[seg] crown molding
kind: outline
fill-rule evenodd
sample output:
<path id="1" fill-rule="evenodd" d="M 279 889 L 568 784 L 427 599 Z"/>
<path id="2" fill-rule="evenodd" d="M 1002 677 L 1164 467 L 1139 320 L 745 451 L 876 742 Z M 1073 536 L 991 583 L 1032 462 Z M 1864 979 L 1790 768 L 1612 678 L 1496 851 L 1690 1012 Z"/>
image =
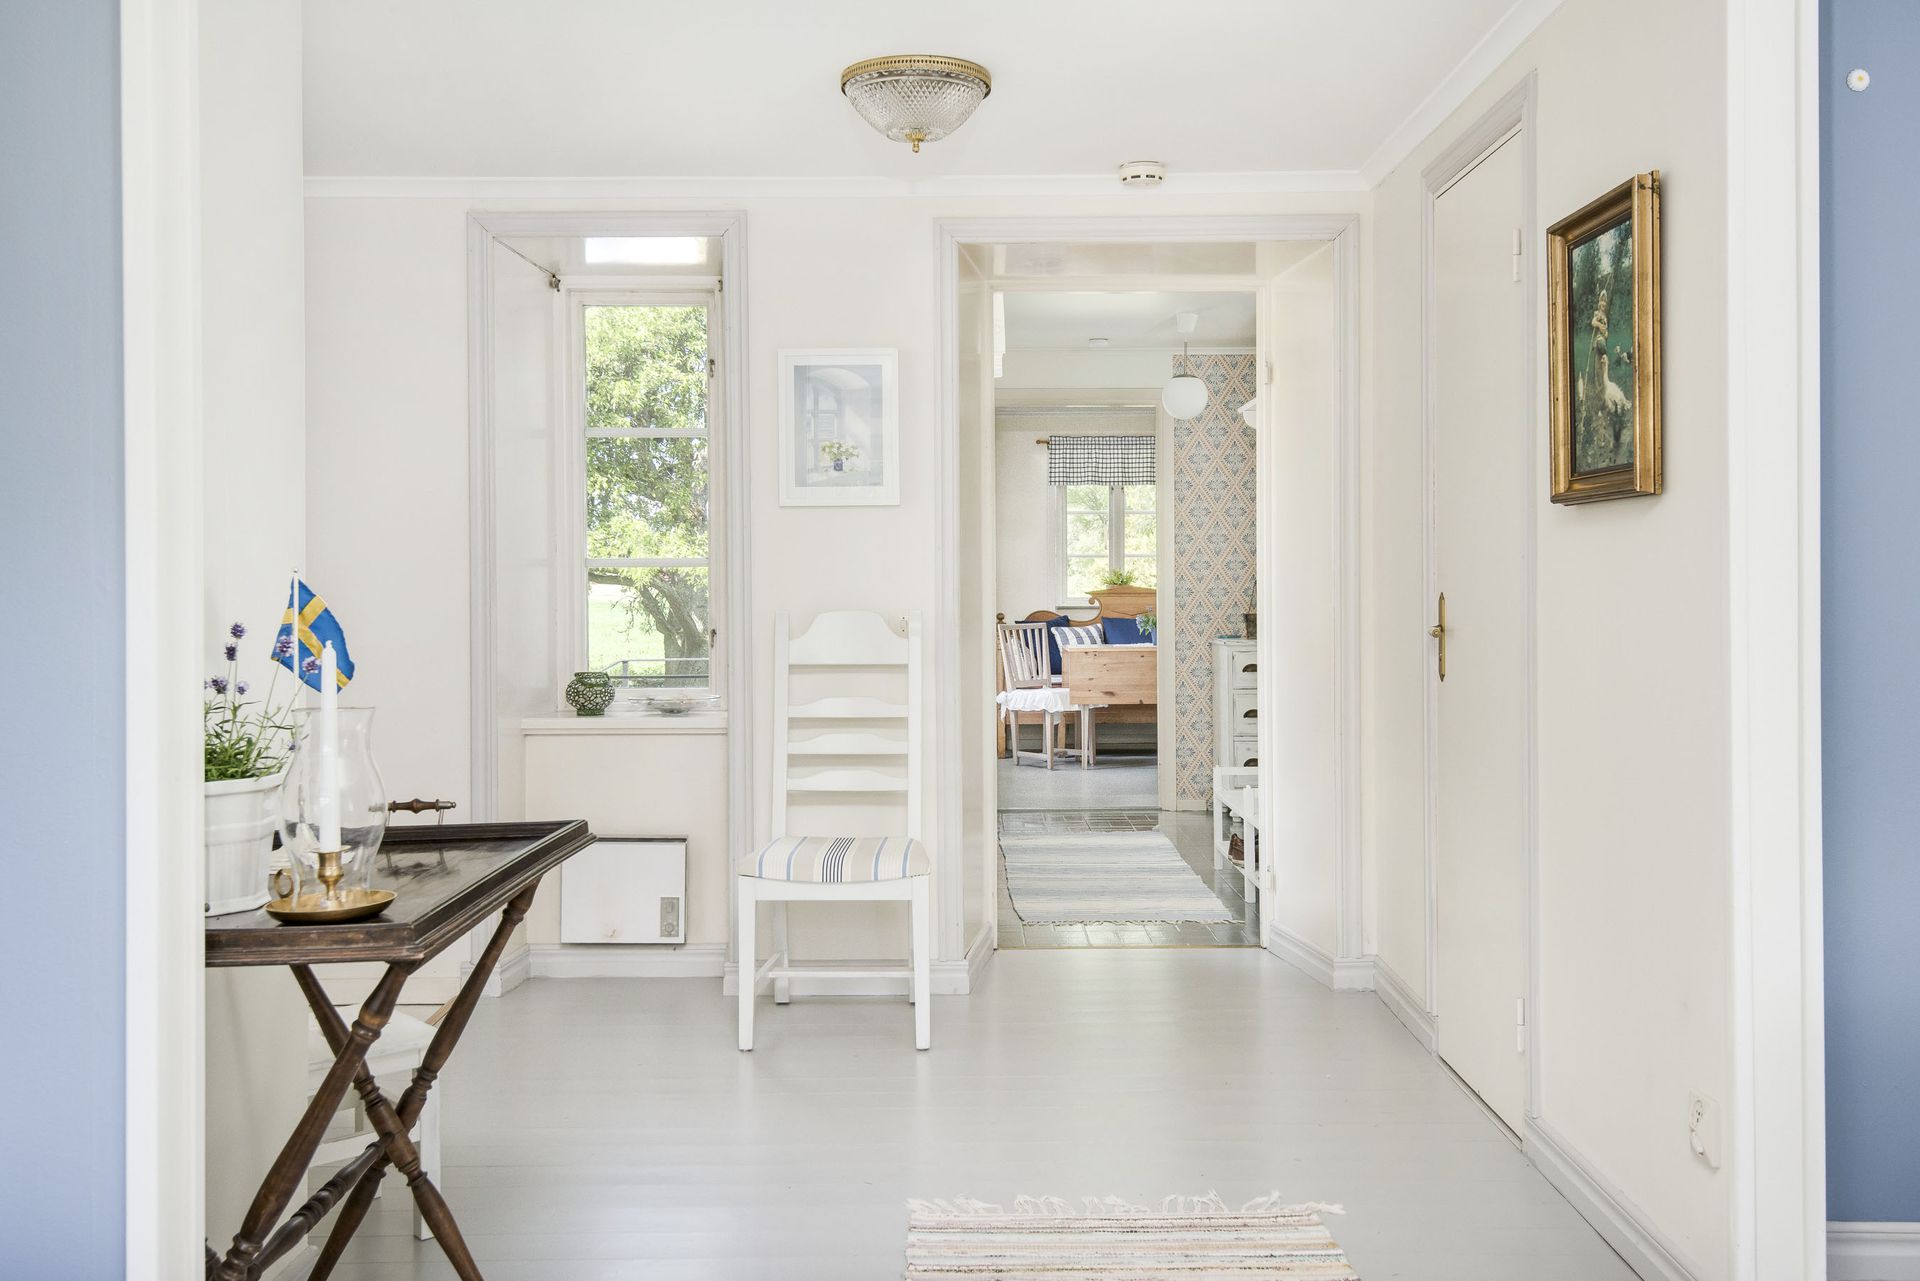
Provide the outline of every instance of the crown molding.
<path id="1" fill-rule="evenodd" d="M 1381 144 L 1358 171 L 1362 189 L 1370 190 L 1378 186 L 1457 110 L 1557 9 L 1563 0 L 1518 0 L 1489 31 Z"/>
<path id="2" fill-rule="evenodd" d="M 1155 195 L 1303 194 L 1361 192 L 1370 187 L 1359 170 L 1261 172 L 1172 175 L 1162 187 L 1148 191 L 1122 189 L 1114 174 L 970 176 L 941 176 L 918 179 L 867 177 L 653 177 L 308 175 L 303 183 L 308 198 L 586 199 L 704 198 L 932 198 L 1035 195 L 1068 196 L 1101 195 L 1151 206 Z"/>

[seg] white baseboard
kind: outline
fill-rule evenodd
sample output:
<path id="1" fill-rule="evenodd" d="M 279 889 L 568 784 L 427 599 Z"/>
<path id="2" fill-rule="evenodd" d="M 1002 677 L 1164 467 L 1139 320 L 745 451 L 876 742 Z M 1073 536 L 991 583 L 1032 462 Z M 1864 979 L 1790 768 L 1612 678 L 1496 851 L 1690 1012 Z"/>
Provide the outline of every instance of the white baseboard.
<path id="1" fill-rule="evenodd" d="M 978 931 L 968 947 L 965 959 L 965 987 L 960 994 L 971 994 L 979 982 L 983 972 L 997 950 L 996 929 L 990 921 Z M 935 991 L 940 991 L 937 977 L 934 981 Z"/>
<path id="2" fill-rule="evenodd" d="M 1374 990 L 1382 1002 L 1411 1033 L 1429 1053 L 1436 1052 L 1437 1030 L 1434 1016 L 1426 1010 L 1424 998 L 1415 995 L 1409 986 L 1391 967 L 1376 955 L 1370 958 L 1373 964 Z"/>
<path id="3" fill-rule="evenodd" d="M 535 978 L 719 978 L 725 965 L 726 946 L 722 943 L 702 943 L 678 946 L 598 944 L 544 944 L 531 947 L 530 973 Z"/>
<path id="4" fill-rule="evenodd" d="M 1317 945 L 1276 926 L 1268 925 L 1266 931 L 1268 949 L 1328 988 L 1341 991 L 1366 991 L 1374 988 L 1373 958 L 1336 958 Z"/>
<path id="5" fill-rule="evenodd" d="M 1644 1281 L 1694 1281 L 1694 1275 L 1671 1243 L 1651 1225 L 1644 1213 L 1595 1171 L 1591 1165 L 1544 1121 L 1529 1116 L 1525 1121 L 1523 1151 L 1531 1161 Z"/>
<path id="6" fill-rule="evenodd" d="M 1827 1226 L 1828 1281 L 1920 1281 L 1920 1222 L 1830 1222 Z"/>
<path id="7" fill-rule="evenodd" d="M 485 997 L 497 997 L 513 990 L 532 976 L 531 961 L 531 949 L 523 941 L 519 947 L 510 949 L 504 954 L 481 991 Z M 472 961 L 461 963 L 460 978 L 463 983 L 473 969 Z"/>

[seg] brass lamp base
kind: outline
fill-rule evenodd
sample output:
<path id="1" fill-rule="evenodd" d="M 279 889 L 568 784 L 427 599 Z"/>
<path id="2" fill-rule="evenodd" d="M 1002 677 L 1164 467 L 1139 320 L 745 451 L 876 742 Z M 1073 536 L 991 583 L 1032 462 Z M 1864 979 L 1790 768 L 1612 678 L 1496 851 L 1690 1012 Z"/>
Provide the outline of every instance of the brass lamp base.
<path id="1" fill-rule="evenodd" d="M 282 897 L 271 900 L 265 906 L 265 911 L 276 920 L 292 923 L 334 923 L 354 921 L 378 915 L 395 899 L 393 891 L 367 889 L 341 891 L 330 898 L 325 892 L 311 892 L 292 898 Z"/>

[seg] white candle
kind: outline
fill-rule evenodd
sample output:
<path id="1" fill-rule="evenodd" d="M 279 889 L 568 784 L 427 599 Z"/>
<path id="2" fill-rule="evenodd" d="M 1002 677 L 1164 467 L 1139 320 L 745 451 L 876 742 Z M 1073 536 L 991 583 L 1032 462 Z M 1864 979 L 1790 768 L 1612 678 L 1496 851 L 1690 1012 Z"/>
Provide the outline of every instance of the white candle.
<path id="1" fill-rule="evenodd" d="M 325 851 L 341 850 L 339 795 L 338 684 L 336 658 L 332 645 L 328 643 L 322 647 L 320 673 L 320 703 L 314 740 L 317 770 L 315 809 L 318 850 Z"/>

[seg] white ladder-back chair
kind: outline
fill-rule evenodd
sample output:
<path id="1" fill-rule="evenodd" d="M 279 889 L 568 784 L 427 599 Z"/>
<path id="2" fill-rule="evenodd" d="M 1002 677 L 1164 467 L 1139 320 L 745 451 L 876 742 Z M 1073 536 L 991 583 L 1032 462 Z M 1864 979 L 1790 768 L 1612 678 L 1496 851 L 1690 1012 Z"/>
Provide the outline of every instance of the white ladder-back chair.
<path id="1" fill-rule="evenodd" d="M 763 984 L 771 980 L 776 1004 L 787 1004 L 793 975 L 905 978 L 914 1008 L 916 1048 L 930 1048 L 931 858 L 921 840 L 923 811 L 922 714 L 924 704 L 921 621 L 918 612 L 907 615 L 904 638 L 880 615 L 862 610 L 822 613 L 796 637 L 784 611 L 775 618 L 771 840 L 742 857 L 736 867 L 738 906 L 739 1048 L 751 1051 L 756 1000 Z M 899 900 L 911 904 L 911 957 L 905 968 L 807 970 L 793 965 L 788 951 L 787 906 L 791 902 Z M 791 798 L 879 800 L 898 793 L 905 801 L 904 822 L 879 835 L 808 831 L 805 800 L 794 806 Z M 834 696 L 793 704 L 793 676 L 825 672 L 842 679 L 872 676 L 896 686 L 904 675 L 905 702 L 886 697 Z M 772 903 L 772 955 L 762 964 L 757 953 L 757 904 Z"/>
<path id="2" fill-rule="evenodd" d="M 1091 766 L 1093 757 L 1092 705 L 1075 705 L 1070 694 L 1051 673 L 1049 627 L 1043 622 L 999 623 L 998 634 L 1003 689 L 996 697 L 1000 718 L 1009 737 L 1011 757 L 1016 767 L 1023 758 L 1043 762 L 1047 769 L 1053 768 L 1059 717 L 1072 713 L 1079 714 L 1078 755 L 1083 768 Z M 1041 717 L 1042 750 L 1028 753 L 1019 746 L 1020 716 L 1036 714 Z"/>

